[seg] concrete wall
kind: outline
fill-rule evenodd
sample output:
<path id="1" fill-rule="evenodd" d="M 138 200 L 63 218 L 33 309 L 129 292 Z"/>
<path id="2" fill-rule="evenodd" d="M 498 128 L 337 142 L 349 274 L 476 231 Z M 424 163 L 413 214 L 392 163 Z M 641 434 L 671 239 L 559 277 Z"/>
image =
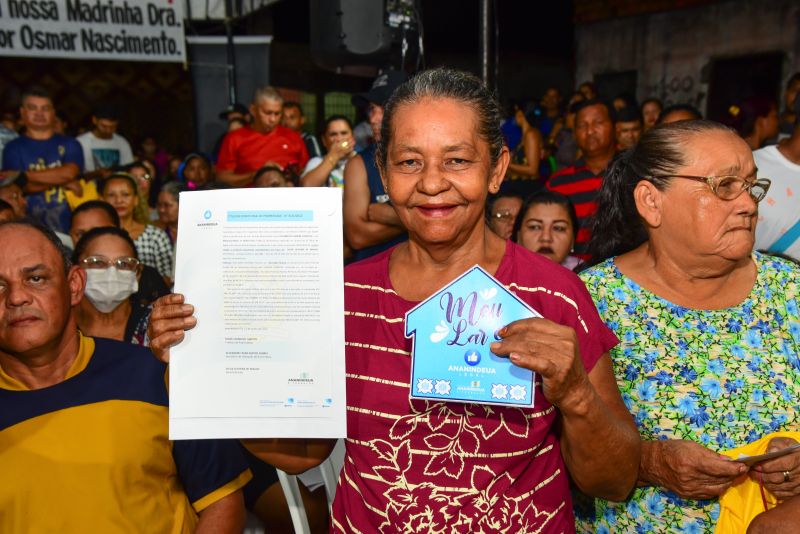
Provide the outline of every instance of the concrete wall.
<path id="1" fill-rule="evenodd" d="M 783 82 L 794 72 L 800 70 L 800 3 L 795 0 L 729 0 L 707 5 L 576 25 L 576 83 L 591 79 L 597 74 L 637 70 L 637 96 L 639 100 L 653 96 L 660 98 L 667 103 L 690 103 L 705 111 L 708 88 L 708 66 L 713 59 L 779 51 L 784 51 Z"/>

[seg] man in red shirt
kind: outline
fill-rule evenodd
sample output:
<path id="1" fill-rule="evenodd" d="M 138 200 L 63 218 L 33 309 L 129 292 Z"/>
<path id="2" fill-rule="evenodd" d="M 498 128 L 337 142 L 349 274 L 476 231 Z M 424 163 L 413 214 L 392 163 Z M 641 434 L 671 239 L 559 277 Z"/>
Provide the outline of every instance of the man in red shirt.
<path id="1" fill-rule="evenodd" d="M 253 120 L 251 125 L 242 127 L 226 135 L 220 150 L 217 163 L 217 180 L 235 187 L 247 186 L 252 182 L 255 172 L 267 164 L 277 164 L 283 171 L 290 167 L 295 167 L 295 173 L 303 170 L 309 158 L 304 142 L 299 134 L 280 125 L 282 115 L 283 97 L 273 88 L 268 86 L 257 89 L 249 109 Z"/>
<path id="2" fill-rule="evenodd" d="M 576 111 L 575 136 L 576 142 L 583 155 L 572 165 L 552 175 L 547 184 L 547 188 L 569 197 L 575 207 L 579 226 L 578 232 L 574 247 L 574 255 L 586 260 L 585 249 L 590 236 L 592 218 L 597 210 L 597 198 L 607 166 L 615 155 L 614 116 L 606 103 L 599 100 L 588 100 L 581 103 Z"/>

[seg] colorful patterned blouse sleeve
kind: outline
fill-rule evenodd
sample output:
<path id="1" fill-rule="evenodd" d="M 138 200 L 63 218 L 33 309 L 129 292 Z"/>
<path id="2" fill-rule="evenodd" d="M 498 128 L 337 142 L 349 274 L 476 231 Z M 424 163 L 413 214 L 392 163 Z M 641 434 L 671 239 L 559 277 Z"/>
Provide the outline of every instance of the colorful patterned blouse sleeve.
<path id="1" fill-rule="evenodd" d="M 608 352 L 619 343 L 617 337 L 600 318 L 596 307 L 584 285 L 580 282 L 576 291 L 576 301 L 579 313 L 575 320 L 575 324 L 572 325 L 577 334 L 581 349 L 581 356 L 587 373 L 591 371 L 602 355 Z"/>

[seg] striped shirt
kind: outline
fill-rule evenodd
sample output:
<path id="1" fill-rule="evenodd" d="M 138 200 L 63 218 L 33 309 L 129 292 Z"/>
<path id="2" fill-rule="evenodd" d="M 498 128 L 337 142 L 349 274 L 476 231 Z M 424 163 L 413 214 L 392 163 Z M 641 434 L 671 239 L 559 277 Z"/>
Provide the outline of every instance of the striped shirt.
<path id="1" fill-rule="evenodd" d="M 165 375 L 167 368 L 146 349 L 118 341 L 80 336 L 79 351 L 63 382 L 33 391 L 0 368 L 0 506 L 0 532 L 57 532 L 61 534 L 96 532 L 138 532 L 183 534 L 195 532 L 200 512 L 244 486 L 251 477 L 239 443 L 234 440 L 168 440 L 168 395 Z"/>
<path id="2" fill-rule="evenodd" d="M 346 458 L 334 504 L 333 531 L 350 533 L 397 532 L 574 532 L 574 522 L 566 472 L 556 432 L 557 411 L 544 397 L 539 380 L 532 409 L 409 400 L 411 340 L 404 337 L 404 314 L 417 304 L 397 296 L 388 277 L 390 250 L 345 268 L 345 314 L 348 420 Z M 584 365 L 590 371 L 601 355 L 617 343 L 616 337 L 603 325 L 584 286 L 574 274 L 544 258 L 510 242 L 494 277 L 548 319 L 575 328 Z"/>
<path id="3" fill-rule="evenodd" d="M 590 236 L 592 219 L 597 210 L 597 196 L 602 183 L 605 169 L 598 174 L 593 173 L 587 166 L 585 161 L 581 159 L 574 164 L 554 174 L 547 183 L 547 189 L 563 194 L 569 198 L 575 207 L 579 227 L 574 247 L 575 255 L 583 259 L 587 259 L 585 252 Z"/>

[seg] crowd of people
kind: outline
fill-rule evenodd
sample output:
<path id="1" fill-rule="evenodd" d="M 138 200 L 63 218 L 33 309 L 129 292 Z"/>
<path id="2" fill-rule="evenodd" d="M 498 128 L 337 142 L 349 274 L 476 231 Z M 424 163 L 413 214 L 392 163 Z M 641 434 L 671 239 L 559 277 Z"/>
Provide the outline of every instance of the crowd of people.
<path id="1" fill-rule="evenodd" d="M 302 490 L 313 530 L 343 532 L 800 532 L 800 451 L 750 465 L 739 457 L 784 449 L 800 441 L 800 312 L 797 262 L 800 258 L 800 211 L 795 191 L 800 166 L 800 73 L 789 78 L 782 107 L 759 95 L 731 104 L 723 122 L 708 121 L 690 104 L 664 105 L 655 97 L 638 104 L 631 95 L 600 95 L 593 83 L 583 83 L 567 99 L 553 86 L 536 102 L 510 102 L 504 110 L 477 77 L 441 67 L 412 76 L 388 70 L 352 102 L 367 117 L 368 133 L 360 136 L 346 115 L 326 118 L 317 137 L 304 129 L 304 109 L 270 86 L 257 89 L 249 106 L 233 105 L 219 115 L 229 126 L 212 152 L 172 156 L 147 137 L 135 151 L 118 132 L 118 109 L 98 103 L 89 130 L 75 138 L 57 132 L 55 102 L 41 87 L 22 92 L 18 120 L 0 127 L 0 243 L 0 289 L 4 298 L 0 328 L 1 469 L 10 475 L 0 494 L 0 531 L 110 529 L 139 524 L 158 531 L 241 532 L 246 507 L 274 531 L 291 528 L 274 468 L 301 474 L 326 459 L 334 444 L 322 440 L 167 441 L 165 372 L 170 350 L 195 323 L 192 306 L 172 291 L 181 192 L 236 187 L 337 187 L 343 190 L 348 435 L 345 460 L 330 518 L 323 491 Z M 410 347 L 402 322 L 406 312 L 477 263 L 543 317 L 514 322 L 500 330 L 491 351 L 536 374 L 539 391 L 532 409 L 409 401 Z M 53 494 L 67 485 L 80 489 L 67 497 Z"/>

